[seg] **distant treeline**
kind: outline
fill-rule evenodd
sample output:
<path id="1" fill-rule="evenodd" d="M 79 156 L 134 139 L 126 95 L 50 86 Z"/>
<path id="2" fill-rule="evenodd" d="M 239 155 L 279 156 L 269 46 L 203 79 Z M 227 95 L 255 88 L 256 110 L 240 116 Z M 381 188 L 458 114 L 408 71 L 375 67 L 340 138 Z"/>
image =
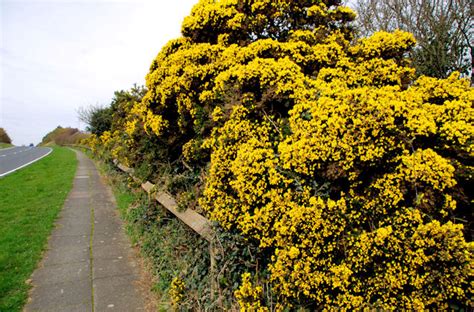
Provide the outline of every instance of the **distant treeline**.
<path id="1" fill-rule="evenodd" d="M 54 144 L 59 145 L 78 144 L 80 141 L 89 137 L 88 133 L 83 132 L 76 128 L 64 127 L 58 126 L 57 128 L 50 132 L 45 136 L 44 136 L 42 140 L 41 145 L 50 145 Z"/>
<path id="2" fill-rule="evenodd" d="M 10 138 L 4 128 L 0 128 L 0 143 L 4 143 L 11 144 L 12 142 Z"/>

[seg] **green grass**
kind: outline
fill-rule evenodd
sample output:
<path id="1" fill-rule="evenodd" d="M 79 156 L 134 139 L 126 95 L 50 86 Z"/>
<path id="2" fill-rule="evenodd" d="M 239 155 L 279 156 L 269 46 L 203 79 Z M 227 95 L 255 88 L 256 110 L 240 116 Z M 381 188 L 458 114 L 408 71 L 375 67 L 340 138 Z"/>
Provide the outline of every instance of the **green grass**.
<path id="1" fill-rule="evenodd" d="M 10 147 L 14 146 L 12 144 L 4 143 L 0 142 L 0 149 L 2 149 Z"/>
<path id="2" fill-rule="evenodd" d="M 1 226 L 0 243 L 0 311 L 20 311 L 25 303 L 30 286 L 26 282 L 41 258 L 42 252 L 46 248 L 47 239 L 53 227 L 54 222 L 71 188 L 77 165 L 75 154 L 70 149 L 55 147 L 50 155 L 27 167 L 0 179 L 0 222 Z"/>

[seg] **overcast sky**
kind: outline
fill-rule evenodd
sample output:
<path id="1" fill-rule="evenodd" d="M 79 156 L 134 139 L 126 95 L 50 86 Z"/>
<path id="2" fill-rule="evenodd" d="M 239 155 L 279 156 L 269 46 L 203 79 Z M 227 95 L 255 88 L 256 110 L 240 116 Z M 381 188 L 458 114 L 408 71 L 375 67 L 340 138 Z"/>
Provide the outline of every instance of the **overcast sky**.
<path id="1" fill-rule="evenodd" d="M 0 0 L 0 127 L 5 128 L 15 145 L 39 143 L 44 135 L 59 125 L 80 128 L 86 127 L 77 118 L 78 108 L 96 104 L 109 104 L 115 90 L 128 89 L 135 83 L 145 84 L 144 78 L 153 59 L 167 41 L 180 36 L 181 22 L 198 0 L 123 0 L 119 1 L 101 0 L 56 0 L 44 1 Z"/>

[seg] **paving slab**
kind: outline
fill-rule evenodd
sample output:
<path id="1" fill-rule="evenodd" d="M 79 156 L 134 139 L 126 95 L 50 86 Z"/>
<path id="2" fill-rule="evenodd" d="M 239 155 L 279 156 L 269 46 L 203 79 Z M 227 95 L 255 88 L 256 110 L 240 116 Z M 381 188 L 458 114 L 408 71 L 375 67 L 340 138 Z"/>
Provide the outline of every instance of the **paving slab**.
<path id="1" fill-rule="evenodd" d="M 34 296 L 32 301 L 25 308 L 26 311 L 44 311 L 59 310 L 68 311 L 66 307 L 73 306 L 84 306 L 89 308 L 83 311 L 92 311 L 92 297 L 91 299 L 92 285 L 89 279 L 86 280 L 70 281 L 53 284 L 46 284 L 41 283 L 41 287 L 37 286 L 34 290 Z"/>
<path id="2" fill-rule="evenodd" d="M 120 256 L 115 259 L 94 259 L 94 276 L 95 280 L 107 277 L 126 276 L 136 276 L 137 272 L 137 265 L 134 261 L 133 263 L 128 262 L 129 265 L 124 265 L 128 260 Z"/>
<path id="3" fill-rule="evenodd" d="M 67 246 L 51 249 L 47 253 L 42 262 L 42 267 L 44 267 L 62 264 L 68 264 L 82 262 L 90 262 L 90 252 L 89 247 L 85 247 L 80 245 L 70 245 L 72 246 Z"/>
<path id="4" fill-rule="evenodd" d="M 128 275 L 124 276 L 116 276 L 104 278 L 99 278 L 94 280 L 95 306 L 95 311 L 118 311 L 122 312 L 140 311 L 144 311 L 143 303 L 141 305 L 140 293 L 138 293 L 135 284 L 138 280 L 132 275 Z M 135 296 L 130 296 L 130 294 L 135 294 Z M 110 287 L 110 285 L 114 285 L 114 287 Z"/>
<path id="5" fill-rule="evenodd" d="M 33 287 L 25 311 L 72 311 L 144 311 L 144 298 L 137 285 L 140 275 L 129 240 L 124 233 L 123 225 L 118 215 L 115 200 L 110 189 L 99 174 L 93 162 L 80 152 L 75 151 L 79 162 L 72 189 L 66 200 L 52 233 L 43 259 L 31 277 Z"/>
<path id="6" fill-rule="evenodd" d="M 71 246 L 71 245 L 81 247 L 88 248 L 90 245 L 90 235 L 54 235 L 56 236 L 51 236 L 49 242 L 49 247 L 50 249 L 54 249 Z"/>
<path id="7" fill-rule="evenodd" d="M 129 243 L 128 238 L 125 237 L 121 235 L 117 235 L 117 233 L 103 234 L 99 233 L 95 233 L 94 238 L 93 236 L 92 242 L 94 246 L 99 245 L 110 245 L 116 243 L 116 242 L 121 243 Z"/>
<path id="8" fill-rule="evenodd" d="M 83 262 L 69 263 L 65 264 L 53 265 L 45 267 L 41 270 L 37 270 L 31 277 L 35 280 L 42 280 L 42 284 L 45 285 L 58 284 L 64 282 L 81 281 L 86 280 L 90 280 L 90 274 L 91 272 L 90 263 L 85 261 L 81 261 Z"/>
<path id="9" fill-rule="evenodd" d="M 88 229 L 83 226 L 87 225 L 90 226 L 90 224 L 86 223 L 77 224 L 72 221 L 64 221 L 66 222 L 62 224 L 58 224 L 56 228 L 54 229 L 54 233 L 51 235 L 58 236 L 77 236 L 90 235 L 90 228 Z"/>
<path id="10" fill-rule="evenodd" d="M 96 234 L 114 234 L 118 233 L 123 230 L 122 225 L 118 223 L 108 219 L 105 216 L 104 218 L 101 222 L 97 221 L 95 221 L 95 228 L 94 230 Z"/>

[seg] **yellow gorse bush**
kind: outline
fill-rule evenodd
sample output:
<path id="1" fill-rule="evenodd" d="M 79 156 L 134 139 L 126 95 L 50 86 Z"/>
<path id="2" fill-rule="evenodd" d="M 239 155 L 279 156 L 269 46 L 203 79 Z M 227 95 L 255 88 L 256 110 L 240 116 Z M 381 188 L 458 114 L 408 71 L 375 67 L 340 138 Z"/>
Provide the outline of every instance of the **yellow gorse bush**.
<path id="1" fill-rule="evenodd" d="M 147 78 L 148 93 L 141 102 L 135 104 L 123 121 L 123 132 L 127 134 L 127 148 L 138 148 L 133 133 L 144 130 L 149 138 L 176 157 L 200 166 L 209 162 L 203 194 L 198 201 L 210 218 L 226 228 L 239 231 L 272 255 L 268 269 L 279 308 L 305 303 L 315 309 L 325 308 L 402 310 L 446 309 L 456 305 L 473 306 L 473 244 L 470 237 L 472 195 L 467 191 L 472 179 L 474 92 L 467 81 L 455 73 L 445 80 L 416 76 L 404 54 L 415 44 L 412 34 L 400 31 L 375 33 L 372 37 L 353 41 L 350 23 L 356 15 L 337 1 L 202 0 L 197 4 L 182 25 L 183 37 L 169 42 L 152 63 Z M 265 311 L 261 288 L 251 285 L 251 274 L 244 274 L 236 296 L 244 311 Z M 110 146 L 112 141 L 120 142 L 122 133 L 116 132 L 92 138 L 92 145 Z M 114 155 L 127 159 L 119 146 Z"/>

